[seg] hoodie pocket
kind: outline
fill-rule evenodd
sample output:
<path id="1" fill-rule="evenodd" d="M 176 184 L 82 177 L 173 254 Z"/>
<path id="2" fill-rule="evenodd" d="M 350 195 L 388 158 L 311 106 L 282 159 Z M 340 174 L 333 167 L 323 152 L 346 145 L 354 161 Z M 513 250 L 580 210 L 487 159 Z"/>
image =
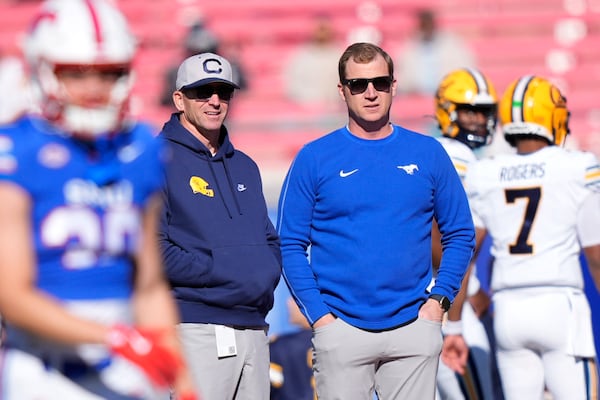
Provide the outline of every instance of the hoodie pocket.
<path id="1" fill-rule="evenodd" d="M 273 292 L 280 276 L 281 270 L 280 263 L 273 254 L 271 248 L 267 245 L 244 245 L 232 247 L 225 247 L 213 249 L 213 265 L 206 287 L 212 289 L 214 294 L 218 294 L 218 299 L 211 295 L 221 306 L 230 307 L 236 305 L 244 305 L 263 308 L 267 304 L 272 304 Z"/>

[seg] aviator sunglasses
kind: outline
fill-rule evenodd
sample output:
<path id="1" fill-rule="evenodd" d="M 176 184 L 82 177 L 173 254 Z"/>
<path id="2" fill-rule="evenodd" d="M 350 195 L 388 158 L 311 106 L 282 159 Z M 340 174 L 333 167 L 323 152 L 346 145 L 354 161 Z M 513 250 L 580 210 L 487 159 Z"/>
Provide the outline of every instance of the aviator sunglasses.
<path id="1" fill-rule="evenodd" d="M 214 86 L 208 85 L 194 88 L 190 88 L 185 90 L 185 96 L 191 99 L 204 100 L 204 101 L 208 100 L 216 93 L 220 100 L 228 101 L 233 97 L 234 88 L 230 86 L 226 85 L 222 85 Z"/>
<path id="2" fill-rule="evenodd" d="M 360 94 L 366 91 L 369 83 L 371 82 L 376 91 L 383 92 L 389 92 L 392 84 L 393 80 L 390 76 L 379 76 L 381 77 L 369 78 L 364 78 L 348 79 L 342 80 L 342 84 L 348 87 L 352 95 Z"/>

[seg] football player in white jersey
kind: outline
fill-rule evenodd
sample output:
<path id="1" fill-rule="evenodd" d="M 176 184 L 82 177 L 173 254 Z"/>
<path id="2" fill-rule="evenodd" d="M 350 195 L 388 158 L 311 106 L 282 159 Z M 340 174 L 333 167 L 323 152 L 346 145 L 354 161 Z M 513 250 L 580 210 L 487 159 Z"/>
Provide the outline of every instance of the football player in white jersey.
<path id="1" fill-rule="evenodd" d="M 104 0 L 53 0 L 44 3 L 27 34 L 24 48 L 40 98 L 40 115 L 30 114 L 0 128 L 0 311 L 6 322 L 6 337 L 0 350 L 0 398 L 7 400 L 71 399 L 76 400 L 114 400 L 165 399 L 173 387 L 178 400 L 197 398 L 183 358 L 175 329 L 178 314 L 163 276 L 157 236 L 158 215 L 162 182 L 162 147 L 150 126 L 127 118 L 127 107 L 132 81 L 131 65 L 136 46 L 125 19 L 112 3 Z"/>
<path id="2" fill-rule="evenodd" d="M 439 139 L 451 159 L 458 174 L 463 181 L 469 167 L 477 158 L 474 150 L 491 143 L 497 122 L 497 93 L 491 81 L 477 69 L 465 68 L 452 71 L 443 78 L 438 87 L 435 98 L 436 118 L 442 135 Z M 485 328 L 480 318 L 484 316 L 490 304 L 489 297 L 482 288 L 475 272 L 471 270 L 465 279 L 467 302 L 457 313 L 454 306 L 449 311 L 449 318 L 443 327 L 446 337 L 461 334 L 469 347 L 469 358 L 463 373 L 455 373 L 445 362 L 440 362 L 437 379 L 437 397 L 442 400 L 458 400 L 493 399 L 492 359 L 489 339 Z M 434 261 L 441 252 L 439 241 L 433 238 L 439 237 L 439 233 L 434 230 L 432 241 L 434 245 Z"/>
<path id="3" fill-rule="evenodd" d="M 522 76 L 509 86 L 500 102 L 499 113 L 505 138 L 516 150 L 516 154 L 506 154 L 480 160 L 470 167 L 465 180 L 477 230 L 490 235 L 492 240 L 491 252 L 494 259 L 491 286 L 494 309 L 494 330 L 497 343 L 497 357 L 505 399 L 542 399 L 545 386 L 554 400 L 597 399 L 598 383 L 590 309 L 583 287 L 580 254 L 582 248 L 596 286 L 600 289 L 600 167 L 595 156 L 591 153 L 567 150 L 562 147 L 569 132 L 567 101 L 558 88 L 546 79 L 535 76 Z"/>

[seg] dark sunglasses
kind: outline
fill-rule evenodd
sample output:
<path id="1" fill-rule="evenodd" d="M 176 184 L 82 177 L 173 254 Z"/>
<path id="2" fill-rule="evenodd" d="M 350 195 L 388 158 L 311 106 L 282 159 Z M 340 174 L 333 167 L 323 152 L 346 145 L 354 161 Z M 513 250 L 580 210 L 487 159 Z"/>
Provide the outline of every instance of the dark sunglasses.
<path id="1" fill-rule="evenodd" d="M 204 100 L 208 100 L 216 93 L 220 100 L 228 101 L 232 98 L 234 90 L 232 86 L 223 85 L 215 86 L 201 86 L 200 87 L 185 89 L 185 96 L 191 99 Z"/>
<path id="2" fill-rule="evenodd" d="M 366 91 L 369 83 L 372 83 L 374 88 L 380 92 L 389 92 L 393 81 L 392 77 L 388 76 L 379 76 L 381 77 L 369 78 L 370 79 L 365 78 L 347 79 L 342 81 L 343 85 L 348 87 L 352 95 L 360 94 Z"/>

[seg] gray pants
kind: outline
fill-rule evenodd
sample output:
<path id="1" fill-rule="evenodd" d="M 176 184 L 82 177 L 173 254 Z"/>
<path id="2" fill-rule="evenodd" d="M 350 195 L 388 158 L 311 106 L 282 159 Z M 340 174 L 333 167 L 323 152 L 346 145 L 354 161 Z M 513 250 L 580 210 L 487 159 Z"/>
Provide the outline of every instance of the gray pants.
<path id="1" fill-rule="evenodd" d="M 259 329 L 235 329 L 237 355 L 228 357 L 218 358 L 214 324 L 195 324 L 185 323 L 177 325 L 182 342 L 186 360 L 191 370 L 197 388 L 203 400 L 268 400 L 270 391 L 268 338 L 265 330 Z"/>
<path id="2" fill-rule="evenodd" d="M 374 332 L 362 330 L 352 326 L 339 318 L 334 322 L 316 329 L 313 336 L 314 356 L 313 369 L 316 381 L 316 387 L 319 400 L 372 400 L 375 390 L 380 400 L 434 400 L 438 361 L 442 346 L 441 323 L 422 319 L 392 330 Z"/>

